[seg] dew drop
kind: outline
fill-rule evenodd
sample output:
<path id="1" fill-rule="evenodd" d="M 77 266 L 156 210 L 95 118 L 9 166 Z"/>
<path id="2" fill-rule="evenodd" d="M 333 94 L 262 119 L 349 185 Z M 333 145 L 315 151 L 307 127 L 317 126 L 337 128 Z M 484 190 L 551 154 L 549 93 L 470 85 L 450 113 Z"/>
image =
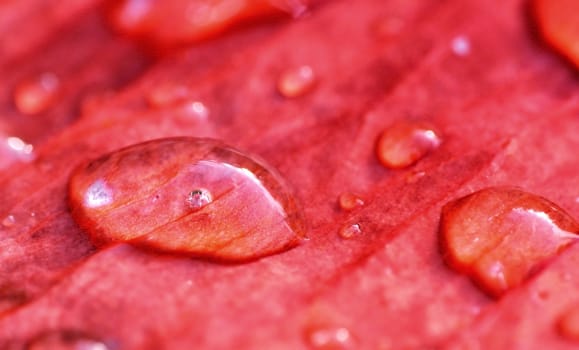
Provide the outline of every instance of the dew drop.
<path id="1" fill-rule="evenodd" d="M 347 192 L 340 194 L 339 199 L 338 197 L 338 202 L 341 209 L 346 211 L 350 211 L 363 206 L 365 204 L 363 199 L 359 196 L 353 193 Z"/>
<path id="2" fill-rule="evenodd" d="M 14 94 L 14 102 L 18 110 L 23 114 L 32 115 L 40 113 L 46 110 L 54 101 L 58 93 L 60 85 L 58 77 L 52 73 L 46 72 L 27 80 L 22 81 L 16 88 Z"/>
<path id="3" fill-rule="evenodd" d="M 442 209 L 440 231 L 444 256 L 448 264 L 458 271 L 467 275 L 486 291 L 495 296 L 500 296 L 505 292 L 521 284 L 551 258 L 568 245 L 578 239 L 579 224 L 561 208 L 546 199 L 515 188 L 501 187 L 493 187 L 479 191 L 446 204 Z"/>
<path id="4" fill-rule="evenodd" d="M 194 210 L 199 209 L 212 202 L 213 200 L 211 193 L 205 189 L 197 189 L 190 192 L 188 196 L 186 201 L 190 208 Z"/>
<path id="5" fill-rule="evenodd" d="M 434 128 L 425 123 L 419 122 L 399 122 L 392 125 L 381 133 L 377 141 L 376 152 L 378 158 L 384 166 L 393 169 L 397 169 L 407 167 L 415 163 L 424 157 L 430 152 L 442 143 Z"/>
<path id="6" fill-rule="evenodd" d="M 277 89 L 281 95 L 287 98 L 295 98 L 304 95 L 313 89 L 316 83 L 315 73 L 311 67 L 306 65 L 303 65 L 298 67 L 286 70 L 280 76 L 277 83 Z"/>
<path id="7" fill-rule="evenodd" d="M 465 36 L 458 36 L 454 38 L 453 38 L 451 42 L 451 48 L 454 54 L 458 56 L 463 57 L 468 56 L 470 53 L 471 47 L 470 40 Z"/>
<path id="8" fill-rule="evenodd" d="M 63 331 L 52 331 L 41 334 L 28 343 L 26 349 L 29 350 L 109 350 L 109 347 L 103 342 L 93 337 L 88 336 L 81 332 L 68 330 Z"/>
<path id="9" fill-rule="evenodd" d="M 128 242 L 148 249 L 227 261 L 250 260 L 286 250 L 300 243 L 306 237 L 302 215 L 288 186 L 278 173 L 264 162 L 215 140 L 182 137 L 155 140 L 131 146 L 105 155 L 78 167 L 71 176 L 69 184 L 69 204 L 74 219 L 88 233 L 95 245 L 100 246 L 116 242 Z"/>
<path id="10" fill-rule="evenodd" d="M 14 215 L 8 215 L 3 219 L 2 224 L 5 227 L 9 227 L 13 226 L 16 222 Z"/>
<path id="11" fill-rule="evenodd" d="M 348 329 L 349 328 L 332 326 L 321 326 L 317 327 L 308 328 L 305 333 L 305 338 L 308 345 L 317 350 L 335 350 L 352 349 L 354 344 L 351 333 Z"/>
<path id="12" fill-rule="evenodd" d="M 343 238 L 345 239 L 349 239 L 353 237 L 362 233 L 362 231 L 360 225 L 356 223 L 352 224 L 347 224 L 341 227 L 339 231 L 339 235 Z"/>
<path id="13" fill-rule="evenodd" d="M 566 338 L 574 341 L 579 343 L 579 309 L 576 304 L 576 306 L 562 314 L 558 321 L 557 327 L 559 332 L 562 336 Z"/>

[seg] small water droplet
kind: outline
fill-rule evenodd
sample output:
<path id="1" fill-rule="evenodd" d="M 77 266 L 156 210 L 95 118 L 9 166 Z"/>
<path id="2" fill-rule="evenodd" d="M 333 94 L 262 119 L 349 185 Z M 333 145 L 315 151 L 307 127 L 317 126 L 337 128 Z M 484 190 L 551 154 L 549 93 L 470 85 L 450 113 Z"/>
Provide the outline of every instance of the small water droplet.
<path id="1" fill-rule="evenodd" d="M 2 224 L 5 227 L 9 227 L 13 226 L 16 222 L 14 215 L 8 215 L 3 219 Z"/>
<path id="2" fill-rule="evenodd" d="M 468 56 L 470 53 L 471 47 L 470 40 L 465 36 L 458 36 L 454 38 L 453 38 L 451 42 L 451 48 L 454 54 L 458 56 L 463 57 Z"/>
<path id="3" fill-rule="evenodd" d="M 14 95 L 14 102 L 19 111 L 23 114 L 32 115 L 40 113 L 46 110 L 53 103 L 55 98 L 57 95 L 60 85 L 59 79 L 54 73 L 46 72 L 22 82 L 16 87 Z"/>
<path id="4" fill-rule="evenodd" d="M 340 194 L 339 199 L 338 197 L 338 202 L 341 209 L 346 211 L 350 211 L 363 206 L 365 204 L 363 199 L 359 196 L 353 193 L 347 192 Z"/>
<path id="5" fill-rule="evenodd" d="M 362 232 L 361 228 L 359 224 L 355 223 L 356 224 L 347 224 L 341 227 L 339 231 L 339 235 L 343 238 L 345 239 L 349 239 L 353 237 L 362 233 Z"/>
<path id="6" fill-rule="evenodd" d="M 197 189 L 190 192 L 188 196 L 186 201 L 190 208 L 195 210 L 199 209 L 212 202 L 213 200 L 211 193 L 205 189 Z"/>
<path id="7" fill-rule="evenodd" d="M 547 260 L 578 239 L 579 224 L 561 208 L 544 198 L 513 188 L 494 187 L 482 190 L 448 203 L 443 207 L 440 226 L 442 245 L 445 258 L 451 267 L 470 276 L 477 284 L 492 295 L 499 296 L 510 289 L 523 283 L 532 273 L 537 271 Z"/>
<path id="8" fill-rule="evenodd" d="M 49 331 L 38 336 L 28 343 L 26 349 L 29 350 L 109 350 L 109 347 L 103 342 L 95 338 L 78 331 L 64 330 L 66 331 Z"/>
<path id="9" fill-rule="evenodd" d="M 376 153 L 378 158 L 383 165 L 389 168 L 395 169 L 407 167 L 417 162 L 440 145 L 441 141 L 433 127 L 425 123 L 419 122 L 398 122 L 385 129 L 380 135 L 377 142 Z"/>
<path id="10" fill-rule="evenodd" d="M 306 329 L 305 338 L 308 345 L 317 350 L 335 350 L 352 349 L 354 344 L 351 333 L 348 328 L 344 327 L 330 326 L 320 326 L 318 327 L 313 327 Z"/>
<path id="11" fill-rule="evenodd" d="M 559 333 L 564 337 L 575 342 L 579 342 L 579 309 L 577 305 L 563 313 L 560 317 L 557 325 Z"/>
<path id="12" fill-rule="evenodd" d="M 135 145 L 110 153 L 77 168 L 72 174 L 69 185 L 69 203 L 74 218 L 98 246 L 121 241 L 155 250 L 230 261 L 254 259 L 291 248 L 304 240 L 305 232 L 301 213 L 286 183 L 276 171 L 259 160 L 214 140 L 182 137 L 156 140 Z"/>
<path id="13" fill-rule="evenodd" d="M 280 76 L 277 83 L 277 89 L 282 96 L 289 98 L 295 98 L 306 94 L 313 88 L 316 82 L 315 74 L 311 66 L 303 65 L 298 67 L 286 70 Z"/>

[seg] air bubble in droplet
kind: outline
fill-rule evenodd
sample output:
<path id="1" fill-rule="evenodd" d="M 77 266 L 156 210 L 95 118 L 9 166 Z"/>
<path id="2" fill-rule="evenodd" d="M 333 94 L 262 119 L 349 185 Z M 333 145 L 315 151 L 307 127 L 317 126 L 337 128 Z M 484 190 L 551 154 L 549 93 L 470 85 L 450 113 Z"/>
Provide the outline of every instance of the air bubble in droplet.
<path id="1" fill-rule="evenodd" d="M 14 102 L 19 111 L 23 114 L 32 115 L 40 113 L 46 110 L 53 102 L 58 92 L 60 85 L 59 79 L 54 73 L 46 72 L 23 82 L 18 85 L 14 93 Z"/>
<path id="2" fill-rule="evenodd" d="M 190 192 L 186 200 L 187 203 L 190 208 L 195 210 L 199 209 L 212 202 L 213 200 L 211 193 L 205 189 L 197 189 Z"/>
<path id="3" fill-rule="evenodd" d="M 310 91 L 314 86 L 316 82 L 316 78 L 313 68 L 307 65 L 303 65 L 298 67 L 286 70 L 280 76 L 277 83 L 277 89 L 282 96 L 289 98 L 293 98 L 301 96 Z"/>

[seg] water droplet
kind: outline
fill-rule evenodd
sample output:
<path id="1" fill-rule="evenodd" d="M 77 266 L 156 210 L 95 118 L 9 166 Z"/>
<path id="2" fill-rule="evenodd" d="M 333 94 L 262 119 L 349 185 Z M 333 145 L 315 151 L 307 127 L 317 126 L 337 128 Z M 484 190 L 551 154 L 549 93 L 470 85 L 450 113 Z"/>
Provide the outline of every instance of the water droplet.
<path id="1" fill-rule="evenodd" d="M 362 232 L 361 228 L 359 224 L 355 223 L 356 224 L 347 224 L 341 227 L 339 231 L 339 235 L 343 238 L 345 239 L 349 239 L 353 237 L 362 233 Z"/>
<path id="2" fill-rule="evenodd" d="M 451 42 L 451 48 L 454 54 L 458 56 L 463 57 L 468 56 L 470 53 L 471 47 L 470 40 L 465 36 L 458 36 L 454 38 L 453 38 Z"/>
<path id="3" fill-rule="evenodd" d="M 53 103 L 58 91 L 60 85 L 58 77 L 55 74 L 47 72 L 48 73 L 43 73 L 30 79 L 22 82 L 16 87 L 14 95 L 14 102 L 19 111 L 23 114 L 32 115 L 40 113 L 46 110 Z"/>
<path id="4" fill-rule="evenodd" d="M 307 93 L 314 87 L 316 80 L 315 74 L 313 70 L 310 66 L 304 65 L 298 67 L 286 70 L 280 76 L 277 83 L 277 89 L 282 96 L 289 98 L 293 98 L 301 96 Z"/>
<path id="5" fill-rule="evenodd" d="M 346 211 L 350 211 L 363 206 L 365 204 L 363 199 L 359 196 L 353 193 L 346 192 L 339 195 L 338 202 L 341 209 Z"/>
<path id="6" fill-rule="evenodd" d="M 354 344 L 351 333 L 348 329 L 349 328 L 332 326 L 320 326 L 306 329 L 305 335 L 306 341 L 312 348 L 320 350 L 335 350 L 352 349 Z"/>
<path id="7" fill-rule="evenodd" d="M 559 320 L 557 325 L 560 334 L 566 338 L 574 341 L 579 342 L 579 309 L 576 305 L 569 310 L 563 313 Z"/>
<path id="8" fill-rule="evenodd" d="M 199 209 L 212 202 L 213 200 L 211 193 L 205 189 L 197 189 L 190 192 L 186 200 L 190 208 L 195 210 Z"/>
<path id="9" fill-rule="evenodd" d="M 8 215 L 3 219 L 2 224 L 5 227 L 9 227 L 13 226 L 16 222 L 16 220 L 14 216 L 12 215 Z"/>
<path id="10" fill-rule="evenodd" d="M 182 137 L 156 140 L 131 146 L 103 156 L 79 167 L 72 174 L 69 185 L 69 202 L 74 219 L 86 231 L 97 246 L 115 242 L 127 242 L 155 250 L 230 261 L 248 260 L 279 252 L 295 246 L 304 238 L 305 230 L 301 213 L 287 185 L 276 171 L 259 160 L 214 140 Z"/>
<path id="11" fill-rule="evenodd" d="M 383 165 L 389 168 L 395 169 L 407 167 L 415 163 L 421 159 L 434 149 L 440 145 L 441 141 L 436 132 L 432 127 L 425 123 L 419 122 L 399 122 L 392 125 L 381 133 L 377 142 L 376 153 L 378 158 Z"/>
<path id="12" fill-rule="evenodd" d="M 444 255 L 450 266 L 469 276 L 480 286 L 491 294 L 497 296 L 522 283 L 551 257 L 578 238 L 579 224 L 561 208 L 544 198 L 513 188 L 496 187 L 484 189 L 446 204 L 442 210 L 440 230 Z"/>
<path id="13" fill-rule="evenodd" d="M 28 343 L 26 349 L 29 350 L 109 350 L 109 347 L 103 342 L 93 337 L 91 337 L 81 332 L 75 331 L 67 330 L 65 331 L 52 331 L 41 334 Z"/>

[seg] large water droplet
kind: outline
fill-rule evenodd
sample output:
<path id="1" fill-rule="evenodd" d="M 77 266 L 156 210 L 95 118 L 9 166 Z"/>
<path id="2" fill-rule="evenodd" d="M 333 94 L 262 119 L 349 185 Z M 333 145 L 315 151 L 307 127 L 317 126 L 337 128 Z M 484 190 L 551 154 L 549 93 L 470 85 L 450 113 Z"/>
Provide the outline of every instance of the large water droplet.
<path id="1" fill-rule="evenodd" d="M 316 82 L 315 74 L 312 67 L 305 65 L 289 69 L 283 72 L 280 76 L 277 83 L 277 89 L 282 96 L 289 98 L 293 98 L 301 96 L 310 91 L 314 86 Z"/>
<path id="2" fill-rule="evenodd" d="M 569 244 L 578 239 L 579 224 L 561 208 L 544 198 L 517 189 L 497 187 L 485 189 L 446 204 L 442 211 L 440 229 L 443 250 L 445 258 L 452 267 L 468 275 L 485 290 L 493 295 L 498 296 L 524 282 L 526 278 L 547 260 Z"/>
<path id="3" fill-rule="evenodd" d="M 561 335 L 568 339 L 579 342 L 579 310 L 576 305 L 571 309 L 564 312 L 558 321 L 558 329 Z"/>
<path id="4" fill-rule="evenodd" d="M 58 78 L 55 74 L 47 72 L 23 81 L 17 86 L 14 95 L 14 102 L 19 111 L 23 114 L 31 115 L 40 113 L 46 110 L 54 101 L 59 89 L 60 84 Z"/>
<path id="5" fill-rule="evenodd" d="M 41 334 L 28 343 L 26 349 L 29 350 L 109 350 L 109 347 L 105 343 L 87 335 L 81 332 L 66 330 L 64 331 L 52 331 Z"/>
<path id="6" fill-rule="evenodd" d="M 252 259 L 282 251 L 298 244 L 305 235 L 303 220 L 292 194 L 277 172 L 257 159 L 214 140 L 191 138 L 172 138 L 151 141 L 131 146 L 103 156 L 79 167 L 72 174 L 69 186 L 69 201 L 73 216 L 80 226 L 87 231 L 97 246 L 118 242 L 127 242 L 155 250 L 232 261 Z"/>
<path id="7" fill-rule="evenodd" d="M 305 330 L 305 338 L 308 345 L 317 350 L 336 350 L 353 349 L 353 341 L 351 333 L 348 328 L 335 326 L 320 326 L 316 327 L 311 327 Z"/>
<path id="8" fill-rule="evenodd" d="M 338 202 L 341 209 L 346 211 L 350 211 L 363 206 L 365 204 L 363 199 L 359 196 L 353 193 L 347 192 L 340 194 L 339 199 L 338 197 Z"/>
<path id="9" fill-rule="evenodd" d="M 377 141 L 376 152 L 378 158 L 383 165 L 389 168 L 395 169 L 407 167 L 415 163 L 421 159 L 434 149 L 440 145 L 441 141 L 434 128 L 425 123 L 419 122 L 399 122 L 392 125 L 382 132 Z"/>

